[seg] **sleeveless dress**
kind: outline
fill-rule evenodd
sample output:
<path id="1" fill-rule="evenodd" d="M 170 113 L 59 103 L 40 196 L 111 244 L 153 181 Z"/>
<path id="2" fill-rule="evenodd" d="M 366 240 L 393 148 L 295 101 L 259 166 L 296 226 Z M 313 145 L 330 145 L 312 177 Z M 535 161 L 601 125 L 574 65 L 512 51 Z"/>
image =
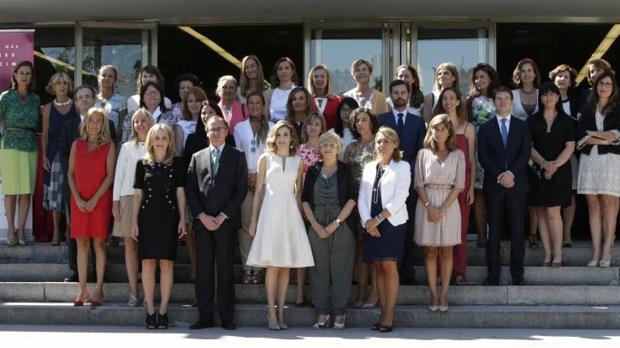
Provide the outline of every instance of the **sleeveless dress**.
<path id="1" fill-rule="evenodd" d="M 453 247 L 453 273 L 455 277 L 460 276 L 464 277 L 467 269 L 467 234 L 470 210 L 471 205 L 467 204 L 467 194 L 471 185 L 471 165 L 469 159 L 469 153 L 468 140 L 464 133 L 456 134 L 456 140 L 457 148 L 463 152 L 465 156 L 465 177 L 464 188 L 458 196 L 458 202 L 461 214 L 461 243 Z M 466 125 L 465 132 L 467 127 Z"/>
<path id="2" fill-rule="evenodd" d="M 297 155 L 286 158 L 286 166 L 282 166 L 282 158 L 271 153 L 264 157 L 267 161 L 265 179 L 265 194 L 258 219 L 256 235 L 252 244 L 247 261 L 247 266 L 264 267 L 277 267 L 298 268 L 315 266 L 306 230 L 295 196 L 295 187 L 301 158 Z"/>
<path id="3" fill-rule="evenodd" d="M 105 145 L 89 150 L 87 142 L 81 139 L 75 140 L 75 169 L 74 173 L 76 186 L 80 196 L 84 199 L 88 200 L 95 194 L 99 187 L 106 177 L 106 165 L 107 157 L 111 147 L 111 142 Z M 112 208 L 112 184 L 109 189 L 102 195 L 92 212 L 81 212 L 78 208 L 73 195 L 71 195 L 71 238 L 83 237 L 103 239 L 107 239 L 110 227 Z"/>
<path id="4" fill-rule="evenodd" d="M 49 118 L 48 141 L 45 155 L 49 161 L 50 165 L 49 171 L 44 171 L 44 177 L 43 208 L 47 210 L 51 210 L 61 212 L 64 208 L 64 204 L 63 189 L 66 178 L 61 166 L 59 151 L 61 134 L 65 123 L 79 117 L 74 104 L 72 104 L 69 110 L 66 114 L 61 114 L 52 101 L 51 105 Z"/>

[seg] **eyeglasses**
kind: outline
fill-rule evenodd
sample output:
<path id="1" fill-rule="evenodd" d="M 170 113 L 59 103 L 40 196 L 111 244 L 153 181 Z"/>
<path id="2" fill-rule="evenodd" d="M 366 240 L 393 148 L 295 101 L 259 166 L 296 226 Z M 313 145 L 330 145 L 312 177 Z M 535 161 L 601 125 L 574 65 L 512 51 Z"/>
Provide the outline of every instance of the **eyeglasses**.
<path id="1" fill-rule="evenodd" d="M 256 147 L 257 143 L 256 139 L 252 139 L 250 143 L 252 145 L 251 149 L 250 149 L 252 153 L 255 153 L 257 149 Z"/>
<path id="2" fill-rule="evenodd" d="M 209 133 L 213 133 L 222 132 L 227 130 L 227 127 L 215 127 L 213 128 L 209 128 L 208 131 Z"/>
<path id="3" fill-rule="evenodd" d="M 322 148 L 333 148 L 337 147 L 337 144 L 333 143 L 321 143 L 319 146 Z"/>

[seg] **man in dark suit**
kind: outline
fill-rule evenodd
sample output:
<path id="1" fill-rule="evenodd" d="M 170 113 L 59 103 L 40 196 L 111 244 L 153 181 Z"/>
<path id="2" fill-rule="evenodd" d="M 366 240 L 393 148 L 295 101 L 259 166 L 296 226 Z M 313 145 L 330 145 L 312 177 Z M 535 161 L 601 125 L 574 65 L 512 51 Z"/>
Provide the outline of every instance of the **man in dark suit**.
<path id="1" fill-rule="evenodd" d="M 398 133 L 400 140 L 403 153 L 403 159 L 411 165 L 412 183 L 417 153 L 423 146 L 423 142 L 426 130 L 424 120 L 420 117 L 413 115 L 407 111 L 410 92 L 408 84 L 401 80 L 395 80 L 390 83 L 390 96 L 394 106 L 392 111 L 379 115 L 379 124 L 392 128 Z M 413 266 L 413 252 L 415 245 L 413 241 L 415 208 L 417 197 L 413 183 L 410 187 L 410 193 L 406 201 L 409 217 L 408 224 L 404 242 L 405 247 L 403 257 L 400 264 L 399 271 L 401 284 L 406 285 L 412 285 L 417 283 L 415 280 L 415 272 Z"/>
<path id="2" fill-rule="evenodd" d="M 480 126 L 478 140 L 478 158 L 485 172 L 483 185 L 489 226 L 489 233 L 486 251 L 486 259 L 488 267 L 488 276 L 484 284 L 491 285 L 498 285 L 501 271 L 500 250 L 500 238 L 504 227 L 509 229 L 511 240 L 510 270 L 513 285 L 522 285 L 524 281 L 524 225 L 526 210 L 526 196 L 528 189 L 526 167 L 531 154 L 531 138 L 527 123 L 511 116 L 511 111 L 513 100 L 512 91 L 505 87 L 499 87 L 494 93 L 495 117 Z"/>
<path id="3" fill-rule="evenodd" d="M 74 101 L 80 117 L 65 122 L 61 131 L 61 135 L 59 152 L 62 170 L 66 178 L 68 170 L 68 164 L 70 152 L 73 142 L 80 137 L 80 125 L 89 109 L 95 106 L 95 97 L 96 93 L 93 87 L 88 85 L 82 85 L 77 87 L 74 93 Z M 69 266 L 72 271 L 71 275 L 63 280 L 66 282 L 78 282 L 77 267 L 77 246 L 74 239 L 69 238 L 68 259 Z M 67 180 L 65 178 L 63 186 L 63 193 L 66 216 L 68 229 L 70 229 L 70 200 L 71 194 Z M 108 119 L 108 124 L 111 138 L 114 142 L 116 138 L 114 123 Z M 90 254 L 93 254 L 93 249 Z"/>
<path id="4" fill-rule="evenodd" d="M 229 330 L 236 329 L 233 320 L 235 301 L 233 266 L 237 231 L 241 226 L 240 209 L 247 193 L 247 165 L 243 153 L 225 143 L 229 127 L 221 116 L 211 116 L 205 125 L 210 146 L 194 154 L 189 164 L 187 183 L 187 201 L 194 217 L 193 226 L 195 231 L 197 264 L 196 275 L 196 294 L 199 310 L 199 319 L 189 329 L 198 329 L 214 326 L 213 316 L 215 289 L 215 268 L 217 263 L 217 305 L 222 328 Z"/>

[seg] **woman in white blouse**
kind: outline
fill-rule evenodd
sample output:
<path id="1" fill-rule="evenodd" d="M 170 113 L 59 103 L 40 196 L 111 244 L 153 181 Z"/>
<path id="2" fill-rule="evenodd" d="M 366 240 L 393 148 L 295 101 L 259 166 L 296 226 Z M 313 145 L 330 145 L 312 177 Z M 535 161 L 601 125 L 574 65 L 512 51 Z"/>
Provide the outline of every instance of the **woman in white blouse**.
<path id="1" fill-rule="evenodd" d="M 294 62 L 289 57 L 283 57 L 278 59 L 274 65 L 272 80 L 272 88 L 266 96 L 266 110 L 268 110 L 268 115 L 271 121 L 274 122 L 285 119 L 287 114 L 287 103 L 289 95 L 297 83 L 298 79 Z"/>
<path id="2" fill-rule="evenodd" d="M 130 288 L 129 298 L 128 302 L 129 306 L 134 307 L 139 305 L 137 281 L 138 275 L 138 265 L 137 242 L 131 237 L 131 227 L 134 189 L 133 187 L 136 167 L 136 163 L 143 158 L 146 152 L 144 145 L 147 133 L 154 123 L 152 116 L 146 109 L 140 107 L 132 116 L 130 140 L 122 145 L 117 162 L 115 173 L 113 192 L 113 208 L 114 224 L 113 235 L 117 237 L 124 238 L 125 246 L 125 262 Z"/>
<path id="3" fill-rule="evenodd" d="M 246 284 L 256 284 L 262 281 L 262 269 L 246 265 L 246 260 L 252 244 L 253 238 L 249 233 L 250 220 L 256 180 L 258 161 L 265 149 L 266 139 L 269 129 L 273 126 L 273 122 L 268 122 L 264 115 L 265 99 L 263 95 L 255 92 L 248 95 L 246 101 L 246 105 L 249 115 L 248 119 L 237 124 L 234 131 L 234 137 L 236 148 L 245 154 L 248 170 L 248 193 L 241 207 L 241 228 L 238 232 L 239 244 L 243 267 L 245 272 L 242 281 Z"/>

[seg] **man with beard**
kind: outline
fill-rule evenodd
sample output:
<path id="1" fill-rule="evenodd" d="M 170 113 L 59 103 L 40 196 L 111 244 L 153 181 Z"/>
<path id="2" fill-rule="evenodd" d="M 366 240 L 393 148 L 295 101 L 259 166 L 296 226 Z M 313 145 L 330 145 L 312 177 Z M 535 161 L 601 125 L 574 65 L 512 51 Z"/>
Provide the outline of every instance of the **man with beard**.
<path id="1" fill-rule="evenodd" d="M 400 140 L 400 149 L 403 153 L 403 160 L 407 161 L 410 165 L 411 171 L 411 182 L 413 183 L 413 179 L 416 157 L 418 152 L 423 146 L 423 142 L 426 131 L 424 120 L 420 117 L 408 112 L 408 106 L 410 90 L 410 86 L 405 82 L 401 80 L 394 80 L 389 85 L 390 96 L 394 106 L 392 111 L 379 115 L 379 121 L 382 126 L 386 126 L 394 129 L 398 133 Z M 409 218 L 404 244 L 405 245 L 403 258 L 400 262 L 399 273 L 401 284 L 406 285 L 413 285 L 417 283 L 415 279 L 415 272 L 413 266 L 413 252 L 414 246 L 413 237 L 414 227 L 415 205 L 418 198 L 413 185 L 411 185 L 409 195 L 406 201 Z"/>

